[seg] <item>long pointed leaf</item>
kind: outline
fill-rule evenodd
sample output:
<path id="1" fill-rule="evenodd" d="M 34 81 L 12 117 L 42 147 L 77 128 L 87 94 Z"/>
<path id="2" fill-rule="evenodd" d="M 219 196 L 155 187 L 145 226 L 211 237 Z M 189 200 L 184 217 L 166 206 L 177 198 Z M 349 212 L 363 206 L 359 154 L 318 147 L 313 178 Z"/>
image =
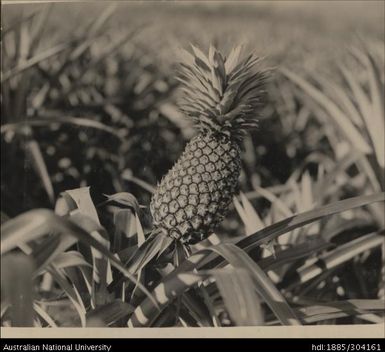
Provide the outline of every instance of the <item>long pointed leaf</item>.
<path id="1" fill-rule="evenodd" d="M 246 269 L 237 269 L 231 270 L 223 269 L 221 270 L 216 270 L 213 275 L 215 279 L 231 318 L 239 326 L 255 326 L 262 325 L 263 321 L 263 316 L 259 300 L 254 290 L 254 284 Z"/>
<path id="2" fill-rule="evenodd" d="M 120 271 L 130 280 L 135 284 L 137 280 L 133 276 L 123 265 L 119 260 L 85 230 L 74 223 L 60 217 L 55 214 L 51 211 L 46 209 L 36 209 L 22 214 L 15 218 L 6 222 L 1 228 L 1 254 L 6 253 L 15 248 L 21 243 L 30 241 L 39 238 L 48 233 L 54 232 L 67 234 L 73 236 L 87 245 L 93 247 L 109 259 L 112 265 Z M 156 304 L 148 291 L 141 283 L 137 286 Z M 78 221 L 85 223 L 86 221 L 89 226 L 91 219 L 85 218 Z"/>

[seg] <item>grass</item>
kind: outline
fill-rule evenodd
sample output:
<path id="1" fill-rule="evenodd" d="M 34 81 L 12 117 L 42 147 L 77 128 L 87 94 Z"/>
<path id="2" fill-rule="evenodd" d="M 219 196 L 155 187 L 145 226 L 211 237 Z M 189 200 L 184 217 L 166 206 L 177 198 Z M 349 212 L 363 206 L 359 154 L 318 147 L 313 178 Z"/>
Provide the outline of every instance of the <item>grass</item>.
<path id="1" fill-rule="evenodd" d="M 7 16 L 2 34 L 2 115 L 1 304 L 1 326 L 55 327 L 59 326 L 162 327 L 339 324 L 374 324 L 383 322 L 385 292 L 384 195 L 384 68 L 382 29 L 355 4 L 341 22 L 344 6 L 309 5 L 288 7 L 284 12 L 275 6 L 242 4 L 235 15 L 230 5 L 216 4 L 191 7 L 187 3 L 182 5 L 158 4 L 96 6 L 89 20 L 84 20 L 63 4 L 25 6 L 22 13 L 16 5 L 5 7 Z M 176 106 L 178 83 L 175 79 L 175 28 L 181 28 L 178 45 L 185 47 L 189 41 L 204 46 L 209 40 L 224 47 L 249 39 L 246 46 L 266 54 L 268 65 L 277 67 L 268 87 L 269 98 L 261 119 L 259 131 L 244 140 L 239 194 L 234 200 L 231 212 L 216 233 L 201 243 L 185 248 L 153 230 L 148 205 L 156 184 L 177 158 L 193 131 Z M 380 14 L 378 2 L 364 8 L 371 14 Z M 353 24 L 366 44 L 350 35 Z M 86 4 L 77 4 L 78 13 L 89 9 Z M 222 39 L 237 24 L 239 29 L 231 32 L 228 42 Z M 337 33 L 332 40 L 325 33 L 334 29 Z M 68 23 L 78 23 L 76 30 L 68 29 Z M 310 22 L 315 29 L 305 31 Z M 161 39 L 157 34 L 161 28 L 164 34 Z M 176 21 L 164 21 L 176 15 Z"/>

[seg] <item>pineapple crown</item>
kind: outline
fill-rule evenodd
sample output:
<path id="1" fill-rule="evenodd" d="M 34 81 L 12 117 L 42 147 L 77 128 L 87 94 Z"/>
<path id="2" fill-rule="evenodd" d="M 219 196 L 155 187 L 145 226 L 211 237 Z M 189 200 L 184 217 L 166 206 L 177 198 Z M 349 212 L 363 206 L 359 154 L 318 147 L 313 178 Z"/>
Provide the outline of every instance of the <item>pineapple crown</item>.
<path id="1" fill-rule="evenodd" d="M 227 135 L 237 141 L 241 140 L 247 129 L 252 129 L 258 126 L 257 111 L 261 104 L 265 93 L 264 87 L 266 78 L 266 71 L 255 70 L 256 65 L 261 60 L 252 54 L 245 56 L 240 55 L 243 47 L 239 46 L 232 49 L 227 57 L 223 56 L 218 50 L 211 45 L 207 56 L 198 48 L 192 45 L 192 53 L 182 49 L 181 53 L 183 61 L 180 65 L 178 80 L 182 83 L 182 95 L 179 105 L 181 111 L 191 118 L 197 128 L 203 132 L 216 132 Z"/>

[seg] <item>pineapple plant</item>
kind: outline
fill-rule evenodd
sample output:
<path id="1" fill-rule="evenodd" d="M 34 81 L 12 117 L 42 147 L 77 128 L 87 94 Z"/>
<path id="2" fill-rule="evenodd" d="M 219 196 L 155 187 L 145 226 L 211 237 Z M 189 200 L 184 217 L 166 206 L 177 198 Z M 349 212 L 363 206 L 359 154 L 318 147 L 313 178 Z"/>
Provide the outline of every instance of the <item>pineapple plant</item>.
<path id="1" fill-rule="evenodd" d="M 241 142 L 246 130 L 257 128 L 258 111 L 263 100 L 266 71 L 256 69 L 260 59 L 252 54 L 241 56 L 241 47 L 232 48 L 227 58 L 211 45 L 207 56 L 198 48 L 192 46 L 192 53 L 182 49 L 183 61 L 180 65 L 178 80 L 182 83 L 179 105 L 182 112 L 191 119 L 198 132 L 187 145 L 181 157 L 162 179 L 151 200 L 150 208 L 155 228 L 184 244 L 193 244 L 203 240 L 218 226 L 226 214 L 233 197 L 237 193 L 239 176 L 241 169 Z"/>

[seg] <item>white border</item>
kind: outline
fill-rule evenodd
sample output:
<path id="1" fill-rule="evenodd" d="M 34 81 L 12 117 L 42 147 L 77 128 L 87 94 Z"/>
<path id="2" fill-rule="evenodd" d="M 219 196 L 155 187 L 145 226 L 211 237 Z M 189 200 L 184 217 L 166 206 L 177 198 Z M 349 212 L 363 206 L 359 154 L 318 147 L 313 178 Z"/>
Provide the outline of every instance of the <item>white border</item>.
<path id="1" fill-rule="evenodd" d="M 385 324 L 377 324 L 375 325 L 341 325 L 309 326 L 292 327 L 290 326 L 266 327 L 242 327 L 220 328 L 1 328 L 0 331 L 2 338 L 89 338 L 95 339 L 102 338 L 206 338 L 315 338 L 385 338 Z"/>

